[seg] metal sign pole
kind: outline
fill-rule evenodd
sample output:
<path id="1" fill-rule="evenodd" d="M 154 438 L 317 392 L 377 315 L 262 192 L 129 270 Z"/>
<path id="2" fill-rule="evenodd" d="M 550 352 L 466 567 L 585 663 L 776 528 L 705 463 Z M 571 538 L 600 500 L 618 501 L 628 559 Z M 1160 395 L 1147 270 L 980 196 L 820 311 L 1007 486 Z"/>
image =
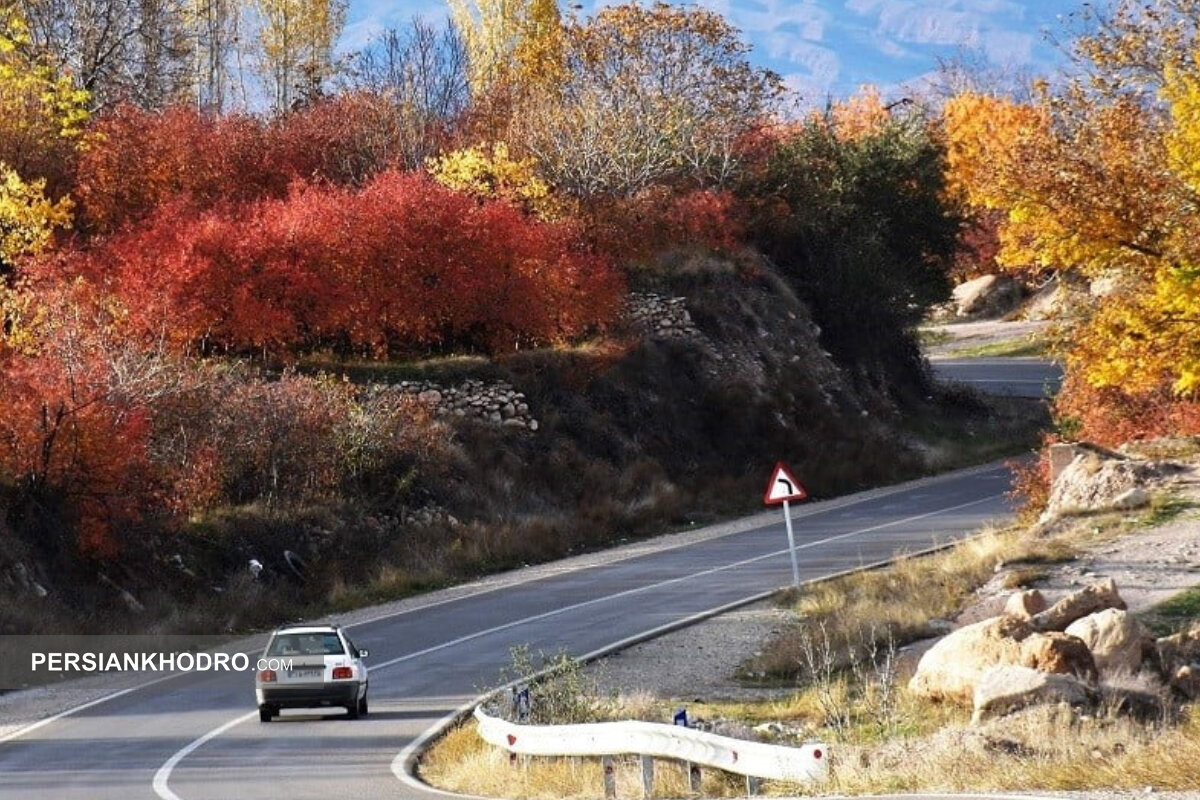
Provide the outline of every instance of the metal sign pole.
<path id="1" fill-rule="evenodd" d="M 784 500 L 782 504 L 785 519 L 791 564 L 793 576 L 793 584 L 795 588 L 800 589 L 800 581 L 793 529 L 788 500 Z"/>

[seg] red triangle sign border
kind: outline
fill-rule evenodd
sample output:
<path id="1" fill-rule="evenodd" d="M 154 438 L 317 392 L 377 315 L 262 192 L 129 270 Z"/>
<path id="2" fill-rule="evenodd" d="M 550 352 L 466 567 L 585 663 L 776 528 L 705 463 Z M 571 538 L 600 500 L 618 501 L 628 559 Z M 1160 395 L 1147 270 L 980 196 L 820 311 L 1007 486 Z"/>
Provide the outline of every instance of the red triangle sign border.
<path id="1" fill-rule="evenodd" d="M 775 466 L 764 492 L 764 505 L 777 505 L 787 501 L 801 501 L 808 498 L 807 490 L 794 476 L 784 462 L 778 461 Z"/>

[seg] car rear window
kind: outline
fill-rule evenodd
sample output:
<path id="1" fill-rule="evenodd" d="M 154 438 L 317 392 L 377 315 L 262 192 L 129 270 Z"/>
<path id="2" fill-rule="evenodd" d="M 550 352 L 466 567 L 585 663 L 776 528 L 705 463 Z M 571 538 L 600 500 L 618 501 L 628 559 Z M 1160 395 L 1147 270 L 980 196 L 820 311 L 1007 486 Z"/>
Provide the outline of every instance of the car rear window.
<path id="1" fill-rule="evenodd" d="M 341 655 L 345 652 L 340 639 L 336 633 L 331 632 L 317 633 L 298 633 L 278 634 L 272 640 L 266 652 L 266 656 L 323 655 Z"/>

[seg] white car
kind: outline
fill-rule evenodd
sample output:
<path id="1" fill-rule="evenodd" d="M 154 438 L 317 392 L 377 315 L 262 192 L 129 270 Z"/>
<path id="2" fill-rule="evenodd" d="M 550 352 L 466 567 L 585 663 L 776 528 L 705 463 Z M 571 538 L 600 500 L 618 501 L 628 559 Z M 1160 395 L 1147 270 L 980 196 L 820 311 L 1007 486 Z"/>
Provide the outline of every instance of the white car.
<path id="1" fill-rule="evenodd" d="M 351 720 L 367 714 L 368 674 L 363 660 L 369 653 L 365 650 L 359 650 L 341 628 L 335 625 L 298 625 L 280 628 L 273 632 L 260 661 L 255 684 L 256 698 L 261 722 L 269 722 L 284 708 L 344 707 Z"/>

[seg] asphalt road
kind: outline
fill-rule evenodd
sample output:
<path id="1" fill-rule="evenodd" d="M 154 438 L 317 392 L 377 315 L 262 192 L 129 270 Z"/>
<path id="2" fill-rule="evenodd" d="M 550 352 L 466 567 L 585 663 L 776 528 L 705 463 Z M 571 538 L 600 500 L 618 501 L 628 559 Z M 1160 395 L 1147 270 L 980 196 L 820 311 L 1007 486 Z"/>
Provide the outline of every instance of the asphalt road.
<path id="1" fill-rule="evenodd" d="M 186 800 L 234 800 L 246 798 L 416 797 L 426 792 L 402 779 L 403 752 L 435 724 L 495 682 L 512 645 L 527 644 L 535 651 L 589 654 L 723 607 L 737 604 L 791 582 L 782 515 L 770 514 L 688 537 L 689 545 L 672 537 L 617 553 L 606 563 L 565 562 L 529 572 L 531 577 L 353 626 L 356 643 L 371 651 L 371 714 L 361 721 L 291 710 L 269 725 L 258 722 L 249 673 L 190 674 L 167 679 L 94 705 L 0 743 L 0 795 L 4 800 L 178 798 Z M 1007 470 L 995 465 L 835 500 L 793 507 L 802 579 L 816 578 L 929 547 L 975 531 L 987 521 L 1006 517 Z"/>
<path id="2" fill-rule="evenodd" d="M 1062 380 L 1062 368 L 1053 362 L 1035 358 L 939 358 L 930 360 L 935 376 L 940 380 L 964 383 L 990 394 L 1032 398 L 1047 397 L 1057 392 Z"/>
<path id="3" fill-rule="evenodd" d="M 358 645 L 371 651 L 371 713 L 363 720 L 289 710 L 273 723 L 261 724 L 253 706 L 252 675 L 228 672 L 178 675 L 92 704 L 0 742 L 0 798 L 7 800 L 88 800 L 154 798 L 169 800 L 238 800 L 242 798 L 420 797 L 432 794 L 406 775 L 405 765 L 423 736 L 496 681 L 515 644 L 551 653 L 564 649 L 581 656 L 601 652 L 759 597 L 792 581 L 782 516 L 771 513 L 683 537 L 667 537 L 594 560 L 561 562 L 412 610 L 372 618 L 351 628 Z M 1010 483 L 1006 468 L 994 465 L 839 499 L 793 507 L 802 581 L 814 579 L 944 543 L 1009 515 L 1004 495 Z M 938 377 L 967 382 L 994 393 L 1039 397 L 1058 385 L 1058 367 L 1034 359 L 976 360 L 935 361 Z"/>

